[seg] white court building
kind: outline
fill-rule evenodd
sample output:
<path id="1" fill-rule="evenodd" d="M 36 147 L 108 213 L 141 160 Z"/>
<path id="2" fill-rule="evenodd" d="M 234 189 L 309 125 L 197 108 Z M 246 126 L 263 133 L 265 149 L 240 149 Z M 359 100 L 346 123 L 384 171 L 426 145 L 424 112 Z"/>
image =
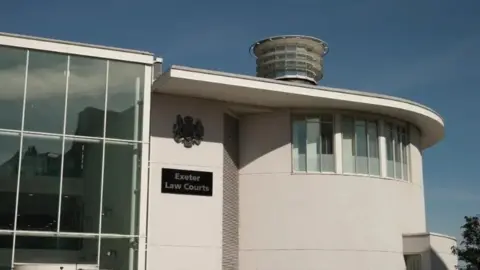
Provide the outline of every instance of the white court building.
<path id="1" fill-rule="evenodd" d="M 456 243 L 453 237 L 427 232 L 421 153 L 444 137 L 444 121 L 434 110 L 417 103 L 396 97 L 315 85 L 323 76 L 323 58 L 328 52 L 327 44 L 316 38 L 301 36 L 272 37 L 255 43 L 250 50 L 257 58 L 257 76 L 248 76 L 177 66 L 162 71 L 162 60 L 151 53 L 0 33 L 0 111 L 0 196 L 0 269 L 39 270 L 164 270 L 331 270 L 335 269 L 384 270 L 453 270 L 457 262 L 449 248 Z"/>

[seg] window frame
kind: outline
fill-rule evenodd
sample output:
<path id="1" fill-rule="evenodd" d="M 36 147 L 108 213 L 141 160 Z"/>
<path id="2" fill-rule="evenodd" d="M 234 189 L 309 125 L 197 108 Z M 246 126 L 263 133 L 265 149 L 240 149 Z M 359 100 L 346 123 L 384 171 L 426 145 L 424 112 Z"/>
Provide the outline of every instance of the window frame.
<path id="1" fill-rule="evenodd" d="M 389 176 L 387 171 L 385 177 L 385 178 L 395 180 L 407 182 L 411 182 L 410 153 L 410 125 L 405 123 L 401 123 L 389 119 L 385 120 L 384 127 L 384 133 L 386 134 L 391 131 L 392 146 L 393 166 L 393 177 Z M 396 155 L 396 144 L 399 137 L 401 142 L 399 147 L 400 151 L 400 164 L 401 178 L 397 178 Z M 403 130 L 404 139 L 402 140 L 399 134 L 399 130 Z M 386 135 L 385 138 L 385 150 L 387 151 L 388 144 Z M 392 126 L 391 130 L 389 130 L 388 126 Z M 388 156 L 386 160 L 388 162 Z M 406 166 L 406 172 L 404 166 Z M 405 176 L 405 172 L 406 174 L 406 179 Z"/>
<path id="2" fill-rule="evenodd" d="M 290 114 L 290 142 L 291 148 L 290 152 L 291 168 L 291 173 L 294 174 L 337 174 L 336 169 L 335 139 L 336 129 L 336 117 L 337 113 L 330 111 L 319 111 L 315 113 L 311 112 L 302 114 Z M 307 153 L 305 153 L 305 170 L 295 170 L 294 151 L 295 147 L 294 146 L 295 131 L 293 127 L 296 121 L 303 121 L 306 129 L 308 118 L 318 118 L 319 129 L 320 139 L 321 137 L 321 127 L 322 123 L 328 123 L 332 125 L 332 145 L 333 165 L 333 169 L 330 171 L 322 171 L 322 149 L 321 147 L 322 141 L 319 141 L 320 145 L 319 164 L 320 171 L 316 171 L 308 170 L 307 161 Z M 331 116 L 331 122 L 322 122 L 321 117 L 326 115 Z M 305 139 L 305 145 L 307 142 Z"/>
<path id="3" fill-rule="evenodd" d="M 342 121 L 341 127 L 343 127 L 343 119 L 346 117 L 351 118 L 352 120 L 353 143 L 355 148 L 354 159 L 354 169 L 356 172 L 357 164 L 357 134 L 355 129 L 357 120 L 365 121 L 365 133 L 367 153 L 367 169 L 368 173 L 349 172 L 345 172 L 342 165 L 342 172 L 338 174 L 349 175 L 356 175 L 372 177 L 381 177 L 381 155 L 380 151 L 381 147 L 381 141 L 380 139 L 382 135 L 380 125 L 381 119 L 383 118 L 365 114 L 342 113 L 340 113 Z M 374 122 L 376 125 L 377 140 L 378 162 L 379 170 L 378 174 L 370 174 L 370 141 L 368 129 L 368 123 Z M 340 129 L 340 135 L 342 143 L 342 164 L 344 159 L 343 152 L 343 144 L 344 134 L 343 129 Z"/>
<path id="4" fill-rule="evenodd" d="M 291 149 L 290 153 L 291 165 L 291 173 L 304 175 L 307 174 L 325 174 L 336 175 L 361 176 L 394 180 L 405 182 L 412 182 L 411 163 L 410 132 L 411 128 L 416 128 L 421 136 L 421 130 L 417 127 L 406 121 L 389 116 L 378 114 L 373 114 L 366 112 L 360 112 L 353 110 L 347 110 L 327 109 L 323 110 L 301 109 L 290 109 L 290 136 Z M 319 117 L 326 114 L 333 116 L 333 145 L 334 167 L 333 171 L 309 171 L 307 166 L 305 170 L 295 170 L 294 153 L 294 131 L 293 126 L 295 121 L 301 120 L 305 120 L 309 117 Z M 359 119 L 364 120 L 366 125 L 367 145 L 368 161 L 367 166 L 369 174 L 359 173 L 344 172 L 343 159 L 343 142 L 344 134 L 342 128 L 342 119 L 350 116 L 353 120 L 353 128 L 355 127 L 355 120 Z M 389 124 L 404 130 L 404 136 L 401 150 L 400 163 L 402 174 L 402 179 L 395 177 L 395 156 L 394 157 L 394 177 L 388 176 L 388 148 L 387 133 Z M 370 140 L 368 132 L 368 122 L 375 122 L 377 134 L 377 145 L 379 165 L 379 174 L 370 174 Z M 357 138 L 354 128 L 353 130 L 354 134 L 355 146 Z M 337 162 L 341 163 L 341 170 L 338 170 Z M 337 157 L 341 151 L 341 157 Z M 395 151 L 391 153 L 395 155 Z"/>

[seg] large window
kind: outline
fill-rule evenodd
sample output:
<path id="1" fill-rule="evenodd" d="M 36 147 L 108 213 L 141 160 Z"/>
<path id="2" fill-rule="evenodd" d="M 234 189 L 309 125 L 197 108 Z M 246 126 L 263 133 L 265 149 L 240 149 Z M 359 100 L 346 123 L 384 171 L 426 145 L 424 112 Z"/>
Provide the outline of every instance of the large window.
<path id="1" fill-rule="evenodd" d="M 148 147 L 148 142 L 142 140 L 143 101 L 144 90 L 145 66 L 140 64 L 55 53 L 6 47 L 0 45 L 0 106 L 0 160 L 0 254 L 0 270 L 4 267 L 11 269 L 13 263 L 36 263 L 48 258 L 48 263 L 99 264 L 98 269 L 124 269 L 136 259 L 134 244 L 138 239 L 140 170 L 142 146 Z"/>
<path id="2" fill-rule="evenodd" d="M 334 128 L 333 115 L 327 114 L 323 115 L 304 117 L 295 119 L 293 123 L 293 148 L 292 150 L 294 171 L 301 172 L 335 172 L 334 150 L 333 148 Z"/>
<path id="3" fill-rule="evenodd" d="M 344 115 L 342 118 L 342 141 L 343 173 L 351 173 L 371 175 L 380 176 L 380 171 L 378 129 L 378 122 L 359 118 L 356 118 Z"/>
<path id="4" fill-rule="evenodd" d="M 387 177 L 404 180 L 409 180 L 408 153 L 408 137 L 405 128 L 401 126 L 395 125 L 391 123 L 386 123 L 385 126 L 386 150 L 387 152 Z"/>

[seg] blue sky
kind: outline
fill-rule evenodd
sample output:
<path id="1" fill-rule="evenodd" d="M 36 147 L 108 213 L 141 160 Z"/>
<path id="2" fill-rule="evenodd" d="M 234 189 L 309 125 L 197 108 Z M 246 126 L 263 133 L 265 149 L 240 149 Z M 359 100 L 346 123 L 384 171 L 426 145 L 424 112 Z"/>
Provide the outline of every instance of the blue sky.
<path id="1" fill-rule="evenodd" d="M 166 65 L 175 64 L 254 75 L 254 60 L 248 55 L 248 47 L 254 41 L 268 36 L 282 34 L 304 34 L 318 37 L 328 42 L 331 50 L 325 61 L 325 76 L 322 85 L 363 90 L 405 97 L 426 104 L 440 113 L 446 121 L 446 137 L 441 143 L 426 151 L 424 169 L 429 230 L 458 236 L 463 215 L 480 214 L 480 146 L 474 139 L 480 132 L 480 126 L 475 118 L 480 116 L 477 106 L 480 95 L 478 79 L 480 56 L 480 1 L 476 0 L 363 0 L 339 0 L 255 1 L 251 0 L 235 1 L 207 0 L 203 1 L 103 0 L 70 1 L 66 0 L 19 0 L 3 2 L 0 11 L 1 31 L 151 51 L 164 58 Z"/>

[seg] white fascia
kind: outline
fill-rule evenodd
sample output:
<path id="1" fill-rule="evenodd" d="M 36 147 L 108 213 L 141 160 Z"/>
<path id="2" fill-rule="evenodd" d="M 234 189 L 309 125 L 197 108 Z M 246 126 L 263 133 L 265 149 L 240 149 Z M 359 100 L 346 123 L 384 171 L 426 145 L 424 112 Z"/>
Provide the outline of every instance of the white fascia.
<path id="1" fill-rule="evenodd" d="M 35 50 L 55 52 L 64 54 L 85 56 L 130 62 L 152 65 L 156 59 L 153 54 L 146 52 L 123 49 L 85 44 L 41 38 L 5 33 L 0 33 L 0 45 Z"/>

